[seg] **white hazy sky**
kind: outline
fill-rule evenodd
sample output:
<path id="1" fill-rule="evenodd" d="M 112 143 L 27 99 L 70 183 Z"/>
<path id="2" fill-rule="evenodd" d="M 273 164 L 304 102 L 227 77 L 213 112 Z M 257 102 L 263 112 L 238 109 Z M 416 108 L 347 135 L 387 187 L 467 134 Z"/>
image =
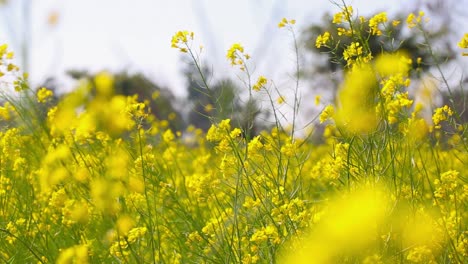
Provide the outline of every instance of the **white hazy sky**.
<path id="1" fill-rule="evenodd" d="M 171 1 L 145 0 L 11 0 L 9 4 L 0 8 L 0 41 L 14 44 L 21 40 L 24 18 L 21 12 L 21 3 L 32 2 L 30 22 L 32 34 L 29 40 L 31 54 L 28 61 L 32 82 L 38 84 L 50 76 L 62 76 L 65 71 L 71 69 L 97 71 L 104 70 L 117 71 L 124 70 L 142 72 L 158 83 L 170 88 L 178 95 L 184 95 L 184 81 L 180 71 L 185 66 L 178 51 L 170 48 L 170 39 L 175 32 L 183 29 L 194 31 L 196 35 L 196 47 L 202 43 L 206 51 L 201 55 L 215 71 L 215 76 L 223 76 L 232 71 L 225 57 L 225 52 L 233 42 L 240 42 L 245 46 L 248 53 L 252 55 L 256 73 L 280 79 L 292 68 L 291 38 L 287 31 L 278 29 L 277 24 L 282 17 L 293 18 L 298 21 L 297 30 L 312 22 L 318 22 L 325 12 L 337 12 L 337 7 L 329 0 L 238 0 L 234 1 L 218 0 L 177 0 Z M 409 4 L 407 0 L 380 1 L 372 0 L 347 0 L 347 4 L 351 5 L 357 9 L 360 15 L 368 15 L 378 11 L 387 11 L 391 14 Z M 53 12 L 58 12 L 58 24 L 53 28 L 47 23 L 49 15 Z"/>

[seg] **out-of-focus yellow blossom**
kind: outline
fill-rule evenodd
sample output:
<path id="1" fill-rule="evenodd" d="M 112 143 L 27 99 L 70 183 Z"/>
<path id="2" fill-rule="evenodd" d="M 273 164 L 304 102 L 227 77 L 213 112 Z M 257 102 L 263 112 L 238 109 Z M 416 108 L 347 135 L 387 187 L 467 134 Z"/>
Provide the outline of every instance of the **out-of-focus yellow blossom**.
<path id="1" fill-rule="evenodd" d="M 343 7 L 341 12 L 339 12 L 334 15 L 332 23 L 336 24 L 340 24 L 343 23 L 343 20 L 350 20 L 353 14 L 353 10 L 352 6 L 346 6 L 348 7 Z"/>
<path id="2" fill-rule="evenodd" d="M 285 97 L 283 96 L 279 96 L 276 101 L 278 104 L 283 104 L 285 101 Z"/>
<path id="3" fill-rule="evenodd" d="M 375 67 L 378 74 L 382 77 L 390 77 L 394 75 L 401 74 L 405 76 L 408 75 L 410 68 L 411 70 L 412 61 L 408 55 L 400 52 L 401 53 L 388 54 L 390 53 L 384 53 L 376 58 L 375 63 Z"/>
<path id="4" fill-rule="evenodd" d="M 8 74 L 15 73 L 19 71 L 19 67 L 12 63 L 11 62 L 14 56 L 14 52 L 8 51 L 8 46 L 7 44 L 3 44 L 1 45 L 0 46 L 0 65 L 3 65 L 7 67 L 0 69 L 0 77 L 1 77 Z M 15 85 L 15 89 L 16 91 L 25 90 L 16 86 L 18 86 L 19 85 Z M 17 80 L 19 81 L 15 81 L 16 84 L 22 84 L 21 80 Z M 26 79 L 26 77 L 23 78 Z"/>
<path id="5" fill-rule="evenodd" d="M 379 25 L 384 23 L 388 21 L 386 12 L 382 12 L 378 14 L 377 14 L 369 20 L 369 27 L 371 31 L 371 34 L 374 35 L 380 36 L 382 33 L 383 32 L 379 29 Z"/>
<path id="6" fill-rule="evenodd" d="M 279 22 L 278 27 L 281 28 L 282 28 L 288 25 L 294 25 L 296 22 L 297 21 L 293 19 L 289 20 L 285 18 L 281 18 L 283 19 Z"/>
<path id="7" fill-rule="evenodd" d="M 337 24 L 341 24 L 343 22 L 343 18 L 344 16 L 342 12 L 339 12 L 335 14 L 334 15 L 332 22 L 332 23 Z"/>
<path id="8" fill-rule="evenodd" d="M 169 129 L 165 131 L 163 135 L 163 139 L 165 143 L 169 143 L 172 142 L 175 138 L 175 136 L 173 132 L 171 132 L 173 131 Z"/>
<path id="9" fill-rule="evenodd" d="M 319 117 L 320 123 L 322 123 L 329 119 L 333 117 L 335 110 L 333 105 L 327 105 L 323 111 L 321 113 Z"/>
<path id="10" fill-rule="evenodd" d="M 133 218 L 127 215 L 122 215 L 124 216 L 120 216 L 116 224 L 116 229 L 119 235 L 122 236 L 127 236 L 130 230 L 135 227 L 135 222 Z"/>
<path id="11" fill-rule="evenodd" d="M 23 73 L 23 76 L 18 78 L 17 80 L 13 82 L 14 89 L 17 93 L 18 92 L 24 91 L 29 89 L 28 74 L 29 73 Z M 8 71 L 10 71 L 13 69 L 10 69 L 13 64 L 9 64 L 8 67 Z M 19 71 L 19 68 L 15 66 L 13 67 L 16 67 L 15 71 Z"/>
<path id="12" fill-rule="evenodd" d="M 380 255 L 376 254 L 370 256 L 368 256 L 363 260 L 363 264 L 383 264 L 384 262 L 382 261 L 382 257 Z"/>
<path id="13" fill-rule="evenodd" d="M 338 95 L 339 103 L 335 116 L 335 120 L 341 125 L 345 127 L 350 131 L 354 133 L 366 133 L 372 131 L 377 126 L 377 115 L 375 109 L 375 101 L 377 82 L 372 68 L 368 65 L 362 65 L 361 67 L 356 67 L 351 71 L 347 73 L 343 86 Z"/>
<path id="14" fill-rule="evenodd" d="M 468 33 L 465 33 L 463 37 L 460 41 L 459 43 L 458 41 L 458 46 L 463 49 L 464 49 L 468 48 Z"/>
<path id="15" fill-rule="evenodd" d="M 80 264 L 84 264 L 89 263 L 88 254 L 88 246 L 86 245 L 77 245 L 72 247 L 61 250 L 61 252 L 56 262 L 58 264 L 74 264 L 72 263 Z"/>
<path id="16" fill-rule="evenodd" d="M 295 250 L 291 250 L 289 255 L 284 259 L 282 263 L 336 263 L 336 258 L 344 254 L 352 255 L 357 254 L 363 249 L 374 241 L 378 233 L 377 227 L 385 220 L 386 212 L 386 208 L 388 200 L 380 189 L 366 187 L 366 189 L 359 190 L 339 199 L 335 199 L 331 204 L 325 215 L 316 225 L 310 234 L 303 237 Z"/>
<path id="17" fill-rule="evenodd" d="M 429 131 L 429 127 L 427 123 L 423 118 L 419 118 L 414 115 L 413 115 L 405 126 L 402 127 L 402 132 L 403 132 L 408 143 L 412 146 L 416 144 L 418 144 L 423 141 L 423 140 L 427 135 Z"/>
<path id="18" fill-rule="evenodd" d="M 468 33 L 465 33 L 463 37 L 460 41 L 459 43 L 458 41 L 458 46 L 463 49 L 468 49 Z M 463 52 L 462 55 L 464 56 L 468 56 L 468 53 Z"/>
<path id="19" fill-rule="evenodd" d="M 399 20 L 393 20 L 392 23 L 393 26 L 396 27 L 402 22 Z"/>
<path id="20" fill-rule="evenodd" d="M 268 81 L 267 81 L 266 77 L 263 76 L 259 76 L 256 83 L 253 85 L 252 89 L 256 91 L 260 91 L 262 87 L 263 88 L 266 85 Z"/>
<path id="21" fill-rule="evenodd" d="M 53 96 L 53 91 L 48 89 L 44 87 L 41 87 L 37 92 L 37 101 L 40 103 L 45 103 L 49 98 Z"/>
<path id="22" fill-rule="evenodd" d="M 421 24 L 422 18 L 424 17 L 425 13 L 423 11 L 419 11 L 419 13 L 417 17 L 414 13 L 410 13 L 406 19 L 407 25 L 409 28 L 413 28 Z"/>
<path id="23" fill-rule="evenodd" d="M 95 83 L 98 96 L 102 96 L 106 98 L 108 98 L 113 95 L 114 89 L 114 79 L 112 75 L 110 73 L 106 72 L 101 72 L 95 76 L 94 81 Z"/>
<path id="24" fill-rule="evenodd" d="M 0 106 L 0 118 L 4 119 L 2 120 L 7 120 L 7 121 L 11 119 L 12 116 L 12 112 L 13 114 L 15 110 L 14 108 L 9 102 L 5 102 L 3 106 Z"/>
<path id="25" fill-rule="evenodd" d="M 59 20 L 60 15 L 59 14 L 57 11 L 51 11 L 48 15 L 47 20 L 47 24 L 48 22 L 49 26 L 53 26 L 57 25 L 57 24 Z"/>
<path id="26" fill-rule="evenodd" d="M 320 95 L 316 95 L 315 98 L 314 102 L 317 107 L 320 103 L 321 97 Z"/>
<path id="27" fill-rule="evenodd" d="M 316 48 L 321 48 L 323 46 L 327 46 L 328 41 L 330 40 L 330 36 L 331 36 L 329 32 L 326 32 L 321 35 L 318 36 L 315 44 Z"/>
<path id="28" fill-rule="evenodd" d="M 453 115 L 453 111 L 451 110 L 449 106 L 445 105 L 444 106 L 439 108 L 435 109 L 434 113 L 432 117 L 433 124 L 435 129 L 440 129 L 441 127 L 441 122 L 446 120 Z"/>
<path id="29" fill-rule="evenodd" d="M 422 246 L 418 246 L 410 249 L 407 255 L 406 259 L 410 261 L 412 263 L 420 263 L 435 264 L 437 263 L 433 257 L 433 253 L 431 249 L 424 245 Z"/>
<path id="30" fill-rule="evenodd" d="M 204 106 L 204 111 L 208 113 L 212 112 L 214 109 L 213 105 L 212 104 L 208 104 Z"/>

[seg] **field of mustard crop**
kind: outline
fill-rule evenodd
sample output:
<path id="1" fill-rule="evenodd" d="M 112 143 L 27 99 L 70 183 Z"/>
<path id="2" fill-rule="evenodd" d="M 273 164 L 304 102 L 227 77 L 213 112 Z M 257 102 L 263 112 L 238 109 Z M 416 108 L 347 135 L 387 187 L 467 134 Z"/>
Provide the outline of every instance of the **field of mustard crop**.
<path id="1" fill-rule="evenodd" d="M 254 75 L 249 71 L 250 56 L 238 42 L 227 53 L 227 59 L 246 81 L 250 98 L 258 92 L 270 100 L 272 113 L 276 121 L 270 130 L 254 134 L 250 123 L 238 128 L 229 119 L 219 120 L 212 118 L 213 124 L 207 133 L 192 126 L 184 131 L 174 131 L 169 128 L 170 121 L 157 119 L 148 111 L 147 102 L 139 102 L 137 96 L 115 95 L 113 75 L 101 73 L 92 80 L 82 81 L 76 89 L 57 102 L 52 101 L 53 92 L 45 87 L 33 92 L 26 78 L 12 62 L 13 54 L 5 44 L 0 47 L 2 84 L 15 88 L 15 95 L 5 93 L 0 111 L 2 123 L 0 134 L 0 263 L 368 263 L 466 263 L 468 255 L 467 207 L 468 199 L 468 126 L 450 104 L 436 108 L 428 119 L 421 113 L 430 106 L 415 102 L 408 92 L 413 64 L 422 64 L 412 60 L 406 51 L 372 54 L 366 41 L 353 27 L 355 17 L 368 26 L 372 35 L 385 34 L 386 25 L 404 23 L 412 30 L 423 30 L 424 13 L 410 14 L 406 21 L 390 21 L 385 12 L 370 18 L 358 17 L 350 6 L 344 6 L 333 18 L 336 32 L 322 32 L 315 44 L 317 48 L 337 45 L 333 37 L 336 33 L 349 36 L 354 40 L 340 55 L 346 63 L 346 72 L 335 103 L 324 108 L 317 120 L 325 126 L 322 143 L 318 144 L 298 134 L 294 119 L 288 124 L 279 121 L 279 104 L 292 104 L 294 118 L 299 114 L 297 92 L 290 103 L 278 95 L 278 90 L 267 77 Z M 172 39 L 172 46 L 191 58 L 202 74 L 197 50 L 192 49 L 195 33 L 180 30 Z M 278 26 L 294 35 L 294 20 L 283 19 Z M 468 49 L 468 33 L 459 43 L 461 49 Z M 302 98 L 302 103 L 313 104 L 314 98 Z M 206 94 L 210 93 L 209 85 L 205 82 Z"/>

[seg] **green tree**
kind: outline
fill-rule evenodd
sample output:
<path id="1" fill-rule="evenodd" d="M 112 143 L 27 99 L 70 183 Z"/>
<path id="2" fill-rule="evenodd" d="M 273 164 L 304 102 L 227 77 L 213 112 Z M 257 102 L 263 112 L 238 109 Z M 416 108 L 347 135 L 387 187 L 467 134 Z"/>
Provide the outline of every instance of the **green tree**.
<path id="1" fill-rule="evenodd" d="M 190 112 L 187 114 L 189 123 L 207 132 L 213 122 L 217 122 L 221 120 L 229 118 L 232 124 L 239 127 L 245 128 L 249 124 L 253 125 L 250 129 L 252 136 L 256 134 L 265 126 L 258 121 L 258 116 L 263 113 L 260 111 L 256 100 L 251 100 L 244 103 L 240 98 L 241 91 L 234 81 L 230 79 L 225 79 L 217 80 L 209 89 L 205 88 L 199 72 L 192 64 L 188 64 L 189 66 L 185 69 L 184 74 L 188 83 L 187 87 L 188 91 L 188 103 L 191 107 Z M 212 75 L 211 71 L 203 67 L 202 72 L 206 79 L 211 79 Z M 247 119 L 250 118 L 251 122 Z"/>

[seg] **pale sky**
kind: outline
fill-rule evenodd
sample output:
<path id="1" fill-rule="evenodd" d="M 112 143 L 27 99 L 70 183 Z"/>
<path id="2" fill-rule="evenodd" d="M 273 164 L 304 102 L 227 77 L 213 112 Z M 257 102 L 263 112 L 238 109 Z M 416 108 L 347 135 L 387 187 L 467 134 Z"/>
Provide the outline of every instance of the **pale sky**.
<path id="1" fill-rule="evenodd" d="M 22 3 L 27 2 L 32 3 L 31 12 L 32 37 L 29 41 L 31 48 L 29 63 L 32 83 L 39 83 L 49 76 L 63 76 L 64 71 L 71 69 L 96 71 L 105 70 L 115 71 L 126 70 L 133 72 L 140 71 L 161 85 L 169 87 L 178 95 L 185 95 L 184 81 L 180 72 L 185 63 L 181 61 L 181 55 L 177 50 L 170 48 L 170 39 L 177 30 L 189 30 L 195 32 L 195 48 L 202 44 L 205 48 L 202 57 L 215 72 L 215 76 L 220 77 L 235 73 L 225 58 L 226 50 L 236 41 L 243 44 L 252 57 L 255 72 L 280 81 L 291 72 L 293 65 L 291 45 L 292 40 L 287 31 L 278 29 L 277 24 L 283 16 L 298 21 L 297 32 L 310 23 L 319 21 L 326 11 L 337 12 L 337 8 L 331 1 L 323 0 L 316 1 L 306 0 L 239 0 L 235 1 L 183 0 L 165 1 L 149 0 L 11 0 L 9 5 L 0 8 L 0 40 L 12 43 L 20 38 L 23 18 L 20 8 Z M 404 0 L 384 1 L 346 1 L 362 15 L 368 15 L 378 11 L 387 11 L 393 13 L 409 2 Z M 48 16 L 54 12 L 58 14 L 58 23 L 52 28 L 48 23 Z M 8 30 L 8 25 L 15 25 L 13 30 Z M 67 90 L 72 87 L 63 87 Z"/>

